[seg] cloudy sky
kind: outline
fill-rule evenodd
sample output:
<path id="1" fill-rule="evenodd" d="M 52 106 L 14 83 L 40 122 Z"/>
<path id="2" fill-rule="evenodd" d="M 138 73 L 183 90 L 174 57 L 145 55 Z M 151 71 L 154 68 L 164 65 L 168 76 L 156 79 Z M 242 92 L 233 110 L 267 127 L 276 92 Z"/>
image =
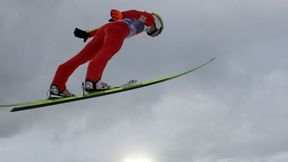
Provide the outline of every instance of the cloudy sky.
<path id="1" fill-rule="evenodd" d="M 89 29 L 105 24 L 109 18 L 110 8 L 122 10 L 134 9 L 158 12 L 163 18 L 166 26 L 162 35 L 156 38 L 150 38 L 143 34 L 126 40 L 122 50 L 110 61 L 102 80 L 114 85 L 121 84 L 131 79 L 145 81 L 173 74 L 202 63 L 213 57 L 217 57 L 216 61 L 206 67 L 187 76 L 155 86 L 104 97 L 28 111 L 13 113 L 6 109 L 0 109 L 0 162 L 172 162 L 286 162 L 288 158 L 288 71 L 287 55 L 288 47 L 288 0 L 149 0 L 143 1 L 81 0 L 0 0 L 0 104 L 7 104 L 44 98 L 57 66 L 76 54 L 86 44 L 73 36 L 74 27 Z M 81 95 L 80 85 L 84 78 L 87 65 L 82 65 L 71 77 L 68 84 L 69 90 Z"/>

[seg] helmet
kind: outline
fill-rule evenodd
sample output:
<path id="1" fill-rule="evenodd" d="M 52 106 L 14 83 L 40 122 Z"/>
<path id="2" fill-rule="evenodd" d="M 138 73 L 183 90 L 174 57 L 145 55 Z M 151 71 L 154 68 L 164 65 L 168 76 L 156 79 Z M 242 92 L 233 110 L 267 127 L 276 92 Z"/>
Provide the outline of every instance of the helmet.
<path id="1" fill-rule="evenodd" d="M 161 32 L 162 32 L 164 28 L 164 24 L 162 19 L 158 14 L 154 13 L 152 13 L 152 15 L 154 18 L 154 26 L 152 30 L 151 28 L 153 27 L 148 28 L 146 31 L 149 36 L 153 36 L 156 32 L 158 36 Z"/>

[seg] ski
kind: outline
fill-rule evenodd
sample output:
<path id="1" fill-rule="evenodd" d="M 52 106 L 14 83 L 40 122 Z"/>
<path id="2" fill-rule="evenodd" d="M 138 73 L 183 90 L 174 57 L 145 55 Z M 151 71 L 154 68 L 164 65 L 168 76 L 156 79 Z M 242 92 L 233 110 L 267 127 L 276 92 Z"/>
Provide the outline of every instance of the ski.
<path id="1" fill-rule="evenodd" d="M 14 104 L 0 105 L 0 107 L 12 107 L 11 113 L 12 112 L 21 111 L 26 110 L 44 107 L 48 106 L 61 104 L 71 102 L 83 100 L 98 97 L 123 92 L 131 90 L 145 87 L 163 82 L 174 79 L 192 72 L 205 66 L 215 60 L 215 58 L 213 58 L 208 61 L 198 66 L 192 68 L 186 71 L 166 77 L 158 79 L 145 82 L 137 82 L 136 80 L 132 80 L 130 81 L 126 84 L 106 90 L 93 93 L 85 94 L 81 96 L 77 96 L 61 98 L 42 100 L 34 101 L 16 104 Z"/>

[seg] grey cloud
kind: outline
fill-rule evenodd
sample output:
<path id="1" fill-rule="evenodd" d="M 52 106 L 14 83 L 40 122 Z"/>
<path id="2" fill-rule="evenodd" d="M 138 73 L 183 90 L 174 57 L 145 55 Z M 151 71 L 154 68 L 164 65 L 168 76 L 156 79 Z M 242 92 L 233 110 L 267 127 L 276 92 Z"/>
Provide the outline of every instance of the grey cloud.
<path id="1" fill-rule="evenodd" d="M 212 57 L 217 57 L 217 60 L 208 66 L 188 76 L 156 86 L 111 96 L 19 113 L 11 113 L 0 111 L 0 162 L 32 161 L 78 162 L 85 161 L 124 161 L 125 157 L 134 154 L 142 154 L 152 158 L 156 162 L 185 161 L 206 162 L 215 161 L 219 162 L 230 161 L 240 162 L 245 161 L 287 161 L 287 110 L 287 44 L 287 2 L 282 0 L 247 1 L 249 0 L 192 1 L 184 0 L 178 1 L 167 0 L 162 2 L 117 2 L 107 1 L 103 2 L 81 1 L 0 1 L 0 47 L 1 51 L 0 68 L 0 98 L 1 104 L 29 100 L 45 98 L 45 93 L 57 66 L 78 52 L 85 44 L 73 37 L 73 27 L 90 28 L 103 24 L 108 20 L 110 8 L 126 9 L 131 8 L 159 12 L 165 21 L 166 26 L 162 36 L 154 39 L 148 38 L 145 34 L 127 40 L 119 54 L 112 59 L 104 74 L 105 80 L 114 84 L 118 84 L 130 79 L 147 80 L 172 74 L 202 63 Z M 85 74 L 86 64 L 77 70 L 70 80 L 69 89 L 81 94 L 80 84 Z"/>

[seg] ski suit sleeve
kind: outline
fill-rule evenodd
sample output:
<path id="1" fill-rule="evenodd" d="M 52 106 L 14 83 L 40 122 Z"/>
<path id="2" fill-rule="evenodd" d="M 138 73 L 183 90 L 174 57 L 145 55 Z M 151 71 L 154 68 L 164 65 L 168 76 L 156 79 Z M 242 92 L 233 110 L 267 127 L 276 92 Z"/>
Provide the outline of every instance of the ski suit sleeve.
<path id="1" fill-rule="evenodd" d="M 148 26 L 148 27 L 154 24 L 154 20 L 155 22 L 154 18 L 151 13 L 134 10 L 126 10 L 128 11 L 123 11 L 122 14 L 123 14 L 123 18 L 129 18 L 136 19 L 143 22 L 146 25 L 144 26 Z"/>
<path id="2" fill-rule="evenodd" d="M 97 33 L 98 29 L 97 27 L 96 29 L 88 30 L 87 32 L 89 33 L 89 37 L 92 37 Z"/>

